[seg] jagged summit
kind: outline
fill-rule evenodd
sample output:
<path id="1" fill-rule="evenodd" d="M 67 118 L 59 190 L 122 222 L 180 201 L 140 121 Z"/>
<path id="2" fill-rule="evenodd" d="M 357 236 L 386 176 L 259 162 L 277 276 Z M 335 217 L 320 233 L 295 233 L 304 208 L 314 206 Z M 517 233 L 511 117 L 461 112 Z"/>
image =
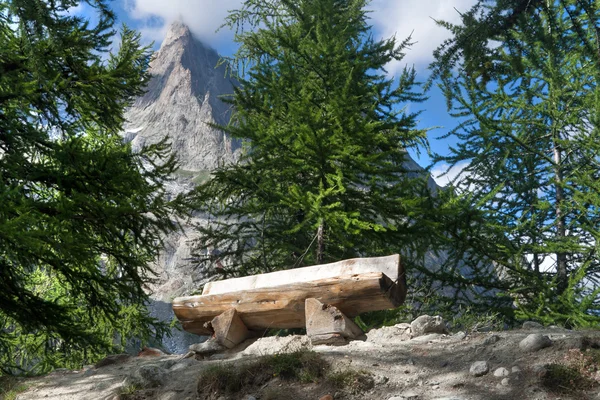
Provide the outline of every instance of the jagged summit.
<path id="1" fill-rule="evenodd" d="M 221 101 L 220 96 L 233 93 L 233 84 L 226 76 L 225 66 L 217 67 L 220 57 L 216 51 L 194 38 L 187 26 L 178 21 L 170 25 L 165 39 L 150 64 L 150 72 L 152 76 L 147 86 L 147 92 L 141 97 L 137 99 L 126 115 L 127 121 L 124 136 L 136 149 L 147 143 L 155 143 L 167 134 L 172 143 L 173 150 L 178 156 L 183 171 L 197 171 L 212 170 L 218 165 L 232 161 L 237 146 L 224 134 L 209 125 L 213 123 L 226 124 L 231 115 L 229 106 Z"/>
<path id="2" fill-rule="evenodd" d="M 192 40 L 193 38 L 189 27 L 180 21 L 175 21 L 170 25 L 164 40 L 161 45 L 161 49 L 174 43 L 175 42 L 183 43 L 189 40 Z"/>

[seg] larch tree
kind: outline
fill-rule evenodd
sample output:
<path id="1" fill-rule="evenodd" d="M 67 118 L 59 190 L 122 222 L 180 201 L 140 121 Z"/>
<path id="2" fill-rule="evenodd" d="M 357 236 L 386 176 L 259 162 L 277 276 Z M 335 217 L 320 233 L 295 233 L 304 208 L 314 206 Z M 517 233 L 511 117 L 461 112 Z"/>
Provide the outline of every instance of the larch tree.
<path id="1" fill-rule="evenodd" d="M 40 372 L 59 366 L 75 368 L 118 350 L 130 338 L 148 339 L 166 333 L 166 328 L 150 317 L 146 308 L 148 297 L 142 286 L 153 277 L 148 265 L 158 253 L 163 235 L 177 228 L 174 217 L 184 211 L 182 199 L 169 200 L 162 185 L 176 166 L 164 142 L 134 154 L 119 135 L 124 119 L 124 109 L 134 97 L 141 94 L 146 81 L 150 50 L 140 45 L 140 35 L 124 27 L 117 53 L 108 53 L 114 36 L 114 16 L 104 0 L 88 0 L 87 5 L 97 12 L 98 20 L 96 26 L 81 17 L 70 14 L 69 9 L 79 4 L 79 0 L 10 0 L 0 2 L 0 367 L 1 373 Z"/>
<path id="2" fill-rule="evenodd" d="M 425 176 L 407 161 L 407 150 L 426 143 L 425 131 L 416 128 L 418 113 L 410 112 L 407 106 L 425 100 L 416 83 L 414 69 L 405 68 L 395 80 L 387 76 L 384 66 L 393 60 L 401 60 L 410 43 L 408 38 L 399 44 L 395 38 L 374 40 L 368 21 L 365 0 L 246 0 L 240 9 L 230 13 L 225 24 L 235 29 L 239 51 L 230 61 L 240 83 L 230 101 L 235 113 L 230 124 L 221 128 L 232 137 L 244 141 L 244 150 L 239 163 L 222 167 L 214 172 L 211 180 L 198 188 L 198 208 L 212 217 L 211 223 L 200 227 L 199 248 L 209 248 L 208 252 L 197 251 L 202 259 L 223 260 L 217 264 L 223 275 L 247 274 L 333 261 L 356 256 L 374 256 L 402 250 L 408 253 L 422 249 L 418 242 L 428 239 L 427 227 L 416 222 L 433 203 Z"/>
<path id="3" fill-rule="evenodd" d="M 469 206 L 480 211 L 477 223 L 466 221 L 459 230 L 460 248 L 449 261 L 476 264 L 494 264 L 499 278 L 488 283 L 513 299 L 515 315 L 520 318 L 534 318 L 543 322 L 585 326 L 597 323 L 600 309 L 600 259 L 597 254 L 600 235 L 600 87 L 600 36 L 597 30 L 600 20 L 600 11 L 596 1 L 571 1 L 546 0 L 533 2 L 481 1 L 462 17 L 462 25 L 443 23 L 454 35 L 436 51 L 436 60 L 432 65 L 434 76 L 447 97 L 449 109 L 461 122 L 450 134 L 458 137 L 458 143 L 447 157 L 436 158 L 452 165 L 467 163 L 455 187 Z M 518 5 L 528 6 L 522 10 L 516 10 Z M 504 29 L 488 29 L 497 25 Z"/>

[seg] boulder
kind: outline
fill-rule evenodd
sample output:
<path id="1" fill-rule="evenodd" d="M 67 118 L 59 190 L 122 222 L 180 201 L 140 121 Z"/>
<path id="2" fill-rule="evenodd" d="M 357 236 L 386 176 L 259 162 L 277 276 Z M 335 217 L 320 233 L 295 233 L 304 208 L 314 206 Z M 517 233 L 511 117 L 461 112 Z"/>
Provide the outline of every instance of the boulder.
<path id="1" fill-rule="evenodd" d="M 436 316 L 422 315 L 417 318 L 411 322 L 411 328 L 412 336 L 415 337 L 420 336 L 431 333 L 445 334 L 449 333 L 447 327 L 444 321 L 441 316 Z"/>
<path id="2" fill-rule="evenodd" d="M 527 352 L 534 352 L 550 346 L 552 345 L 552 341 L 547 336 L 537 333 L 539 334 L 531 334 L 529 335 L 519 343 L 520 349 Z"/>
<path id="3" fill-rule="evenodd" d="M 479 377 L 485 375 L 489 372 L 489 365 L 487 361 L 477 361 L 472 364 L 469 371 L 471 375 L 475 377 Z"/>

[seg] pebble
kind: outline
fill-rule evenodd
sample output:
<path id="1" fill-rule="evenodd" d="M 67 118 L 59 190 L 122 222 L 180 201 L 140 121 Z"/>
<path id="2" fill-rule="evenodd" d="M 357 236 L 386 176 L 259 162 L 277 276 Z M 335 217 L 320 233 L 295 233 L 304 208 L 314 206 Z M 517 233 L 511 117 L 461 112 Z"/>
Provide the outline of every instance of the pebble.
<path id="1" fill-rule="evenodd" d="M 513 366 L 511 369 L 512 373 L 517 373 L 521 372 L 521 368 L 518 366 Z"/>
<path id="2" fill-rule="evenodd" d="M 534 352 L 550 346 L 552 345 L 552 341 L 547 336 L 537 333 L 539 334 L 531 334 L 529 335 L 519 343 L 519 347 L 524 351 L 530 352 Z"/>
<path id="3" fill-rule="evenodd" d="M 487 361 L 477 361 L 472 364 L 469 371 L 472 376 L 479 377 L 485 375 L 489 372 L 489 366 Z"/>
<path id="4" fill-rule="evenodd" d="M 508 386 L 510 382 L 509 379 L 510 378 L 504 378 L 503 380 L 502 378 L 501 384 L 504 386 Z"/>
<path id="5" fill-rule="evenodd" d="M 496 377 L 504 377 L 509 375 L 509 371 L 505 368 L 504 367 L 500 367 L 495 370 L 493 374 Z"/>

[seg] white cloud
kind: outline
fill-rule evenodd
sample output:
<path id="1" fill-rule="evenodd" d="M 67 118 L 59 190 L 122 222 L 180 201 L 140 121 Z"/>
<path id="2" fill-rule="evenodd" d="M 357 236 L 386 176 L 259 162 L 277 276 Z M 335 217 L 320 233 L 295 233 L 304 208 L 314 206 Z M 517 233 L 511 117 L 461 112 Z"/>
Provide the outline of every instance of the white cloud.
<path id="1" fill-rule="evenodd" d="M 449 169 L 449 164 L 445 163 L 436 164 L 431 170 L 431 175 L 438 185 L 442 186 L 446 186 L 451 183 L 456 179 L 458 180 L 453 185 L 458 186 L 462 177 L 463 177 L 467 174 L 463 170 L 470 164 L 467 162 L 460 162 Z"/>
<path id="2" fill-rule="evenodd" d="M 232 35 L 228 29 L 224 29 L 216 33 L 215 31 L 222 25 L 229 10 L 238 8 L 243 0 L 171 0 L 167 1 L 161 0 L 127 0 L 126 7 L 131 17 L 141 21 L 140 30 L 145 39 L 160 43 L 164 37 L 167 28 L 172 21 L 180 20 L 186 24 L 197 37 L 204 42 L 215 47 L 231 41 Z"/>
<path id="3" fill-rule="evenodd" d="M 432 52 L 449 35 L 446 30 L 437 26 L 433 19 L 439 19 L 457 23 L 460 18 L 455 8 L 460 11 L 467 11 L 477 0 L 373 0 L 368 7 L 372 24 L 380 36 L 385 38 L 395 35 L 400 42 L 412 33 L 415 42 L 401 63 L 395 62 L 389 66 L 388 73 L 394 74 L 405 65 L 414 65 L 421 69 L 427 66 L 432 59 Z M 179 19 L 186 23 L 197 37 L 216 48 L 231 43 L 232 33 L 227 29 L 214 33 L 222 24 L 229 10 L 239 8 L 243 0 L 125 0 L 131 17 L 141 22 L 139 29 L 147 40 L 153 40 L 160 44 L 164 36 L 168 24 Z"/>
<path id="4" fill-rule="evenodd" d="M 460 22 L 460 14 L 456 11 L 465 12 L 476 3 L 476 0 L 373 0 L 368 8 L 374 11 L 370 15 L 372 19 L 371 22 L 381 37 L 386 38 L 395 35 L 398 41 L 402 41 L 412 34 L 412 41 L 416 43 L 408 50 L 404 59 L 400 62 L 394 62 L 388 66 L 388 72 L 393 75 L 406 65 L 413 66 L 419 69 L 425 68 L 433 60 L 432 53 L 449 35 L 446 29 L 438 26 L 434 20 L 442 20 L 454 23 Z"/>

